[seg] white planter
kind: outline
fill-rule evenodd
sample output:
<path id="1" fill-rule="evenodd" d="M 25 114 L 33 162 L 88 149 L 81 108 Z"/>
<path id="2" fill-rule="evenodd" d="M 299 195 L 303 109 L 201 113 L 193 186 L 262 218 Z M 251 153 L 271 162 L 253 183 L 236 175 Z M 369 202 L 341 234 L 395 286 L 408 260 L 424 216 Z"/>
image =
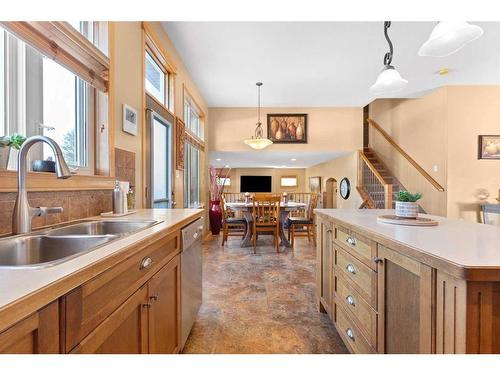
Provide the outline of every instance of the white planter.
<path id="1" fill-rule="evenodd" d="M 418 214 L 418 203 L 416 202 L 404 202 L 396 201 L 395 212 L 396 216 L 400 217 L 409 218 L 417 218 Z"/>
<path id="2" fill-rule="evenodd" d="M 11 148 L 8 146 L 1 146 L 0 149 L 0 170 L 7 169 L 8 165 L 10 152 Z"/>

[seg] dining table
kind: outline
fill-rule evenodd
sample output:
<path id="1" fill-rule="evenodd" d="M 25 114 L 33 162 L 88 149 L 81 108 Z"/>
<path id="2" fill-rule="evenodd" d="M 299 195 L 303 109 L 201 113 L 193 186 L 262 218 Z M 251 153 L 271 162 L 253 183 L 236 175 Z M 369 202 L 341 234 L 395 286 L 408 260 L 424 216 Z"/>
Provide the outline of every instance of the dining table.
<path id="1" fill-rule="evenodd" d="M 307 205 L 306 203 L 292 202 L 293 201 L 285 202 L 280 202 L 279 219 L 279 226 L 280 246 L 288 248 L 292 247 L 285 234 L 285 225 L 291 212 L 296 211 L 301 211 L 306 209 Z M 227 202 L 225 207 L 235 212 L 241 212 L 246 222 L 248 230 L 246 232 L 241 244 L 242 247 L 248 247 L 253 246 L 252 237 L 253 234 L 251 229 L 253 222 L 253 203 L 237 202 Z"/>

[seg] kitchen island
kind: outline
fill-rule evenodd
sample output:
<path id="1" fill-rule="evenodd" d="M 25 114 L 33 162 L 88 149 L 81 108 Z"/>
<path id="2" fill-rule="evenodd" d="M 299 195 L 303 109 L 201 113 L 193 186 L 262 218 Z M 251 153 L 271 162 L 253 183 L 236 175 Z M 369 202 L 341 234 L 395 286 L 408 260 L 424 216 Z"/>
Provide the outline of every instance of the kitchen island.
<path id="1" fill-rule="evenodd" d="M 180 230 L 200 217 L 204 211 L 197 209 L 141 209 L 130 215 L 114 219 L 97 217 L 86 220 L 150 220 L 156 223 L 145 229 L 129 234 L 63 262 L 43 268 L 22 267 L 0 268 L 0 353 L 178 353 L 181 345 L 180 318 L 180 259 L 181 245 Z"/>
<path id="2" fill-rule="evenodd" d="M 316 209 L 318 243 L 317 256 L 318 266 L 317 278 L 318 308 L 330 316 L 343 340 L 352 353 L 500 353 L 500 228 L 492 226 L 447 218 L 423 215 L 438 221 L 439 225 L 434 227 L 413 227 L 381 223 L 376 220 L 379 215 L 392 214 L 393 210 Z"/>

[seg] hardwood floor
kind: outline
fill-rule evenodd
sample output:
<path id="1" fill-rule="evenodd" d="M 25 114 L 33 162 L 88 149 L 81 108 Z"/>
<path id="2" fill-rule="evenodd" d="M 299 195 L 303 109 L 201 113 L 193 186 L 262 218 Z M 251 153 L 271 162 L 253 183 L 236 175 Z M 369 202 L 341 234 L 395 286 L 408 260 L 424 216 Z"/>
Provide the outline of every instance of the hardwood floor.
<path id="1" fill-rule="evenodd" d="M 220 244 L 222 239 L 215 237 L 204 243 L 203 280 L 203 303 L 193 329 L 184 349 L 183 353 L 348 353 L 346 348 L 326 315 L 318 312 L 315 305 L 315 247 L 304 238 L 297 239 L 294 254 L 288 248 L 278 255 L 269 236 L 260 236 L 256 256 L 251 248 L 240 248 L 240 238 L 232 238 L 223 249 Z"/>

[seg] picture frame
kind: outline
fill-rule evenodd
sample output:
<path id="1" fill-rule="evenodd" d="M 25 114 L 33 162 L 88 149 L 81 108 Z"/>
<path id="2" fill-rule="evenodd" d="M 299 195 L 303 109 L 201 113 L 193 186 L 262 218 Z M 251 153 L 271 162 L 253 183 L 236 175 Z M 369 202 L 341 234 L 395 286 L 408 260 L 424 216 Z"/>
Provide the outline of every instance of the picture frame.
<path id="1" fill-rule="evenodd" d="M 315 176 L 313 177 L 309 177 L 309 190 L 311 193 L 315 193 L 320 194 L 321 192 L 321 177 L 319 176 Z"/>
<path id="2" fill-rule="evenodd" d="M 123 131 L 132 135 L 137 136 L 138 126 L 138 112 L 132 107 L 126 104 L 123 104 L 123 120 L 122 129 Z"/>
<path id="3" fill-rule="evenodd" d="M 175 134 L 175 164 L 177 170 L 184 170 L 184 159 L 185 137 L 185 124 L 181 119 L 177 117 L 176 119 Z"/>
<path id="4" fill-rule="evenodd" d="M 478 135 L 478 159 L 500 160 L 500 135 Z"/>
<path id="5" fill-rule="evenodd" d="M 267 134 L 269 139 L 275 143 L 279 143 L 292 144 L 296 143 L 300 144 L 307 143 L 308 124 L 307 123 L 308 115 L 304 113 L 278 113 L 274 114 L 267 114 Z"/>

